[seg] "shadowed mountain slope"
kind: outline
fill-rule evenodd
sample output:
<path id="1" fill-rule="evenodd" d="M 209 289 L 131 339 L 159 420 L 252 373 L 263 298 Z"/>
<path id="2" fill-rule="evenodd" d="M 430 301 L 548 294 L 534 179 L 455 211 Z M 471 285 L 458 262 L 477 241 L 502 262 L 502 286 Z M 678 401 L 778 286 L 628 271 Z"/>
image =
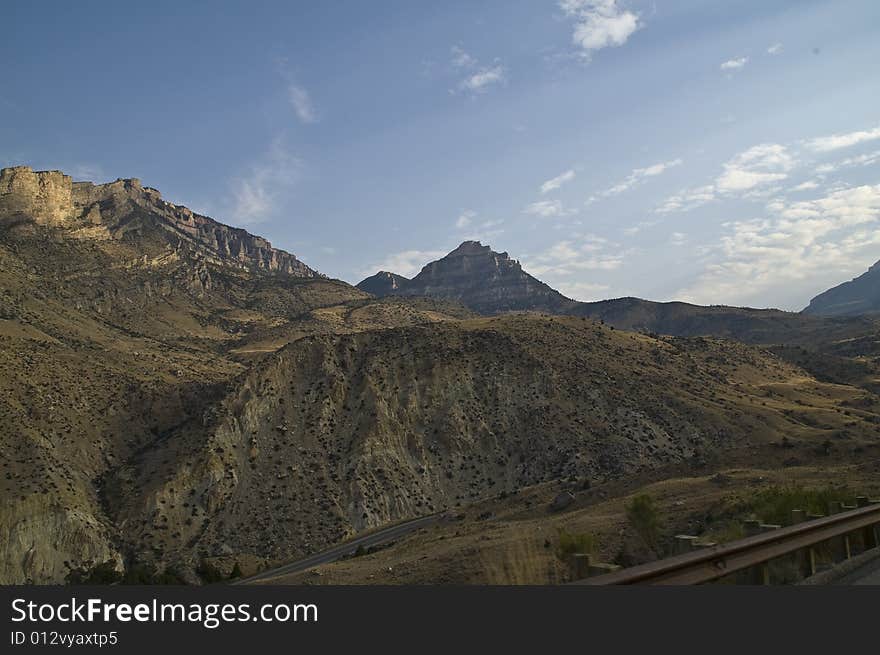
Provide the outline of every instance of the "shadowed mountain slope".
<path id="1" fill-rule="evenodd" d="M 838 316 L 865 314 L 880 314 L 880 260 L 868 269 L 868 271 L 848 282 L 838 285 L 814 297 L 803 311 L 807 314 L 815 315 Z"/>

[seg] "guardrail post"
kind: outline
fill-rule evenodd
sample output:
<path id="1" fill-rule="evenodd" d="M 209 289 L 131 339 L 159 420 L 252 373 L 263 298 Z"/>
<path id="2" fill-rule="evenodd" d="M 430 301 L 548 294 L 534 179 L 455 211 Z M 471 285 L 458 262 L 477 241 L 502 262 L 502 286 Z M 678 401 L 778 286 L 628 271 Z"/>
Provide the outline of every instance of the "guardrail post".
<path id="1" fill-rule="evenodd" d="M 681 554 L 691 552 L 694 548 L 695 543 L 698 537 L 689 535 L 676 535 L 674 538 L 674 554 Z"/>
<path id="2" fill-rule="evenodd" d="M 792 526 L 803 522 L 806 520 L 806 511 L 801 509 L 791 509 L 791 520 Z"/>
<path id="3" fill-rule="evenodd" d="M 572 575 L 575 580 L 579 580 L 590 576 L 591 558 L 590 554 L 576 553 L 571 555 L 570 564 Z"/>
<path id="4" fill-rule="evenodd" d="M 834 514 L 842 512 L 842 503 L 839 501 L 830 501 L 828 504 L 828 508 L 829 514 Z"/>
<path id="5" fill-rule="evenodd" d="M 769 562 L 763 562 L 756 566 L 753 570 L 754 579 L 753 584 L 760 585 L 770 585 L 770 571 Z"/>

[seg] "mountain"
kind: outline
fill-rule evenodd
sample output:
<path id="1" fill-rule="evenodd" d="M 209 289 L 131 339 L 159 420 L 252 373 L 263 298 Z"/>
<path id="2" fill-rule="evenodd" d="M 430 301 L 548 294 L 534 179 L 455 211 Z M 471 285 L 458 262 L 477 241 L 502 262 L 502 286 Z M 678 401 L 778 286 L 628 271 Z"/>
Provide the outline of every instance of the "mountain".
<path id="1" fill-rule="evenodd" d="M 378 273 L 361 281 L 355 286 L 360 290 L 378 297 L 401 294 L 403 289 L 411 280 L 395 273 L 380 271 Z"/>
<path id="2" fill-rule="evenodd" d="M 551 314 L 580 316 L 601 320 L 619 329 L 682 336 L 715 336 L 735 339 L 751 343 L 770 344 L 803 337 L 810 340 L 819 332 L 848 335 L 874 326 L 873 321 L 831 320 L 773 309 L 757 309 L 716 305 L 703 306 L 680 302 L 658 302 L 629 297 L 590 302 L 580 302 L 568 298 L 523 270 L 520 264 L 506 253 L 498 253 L 476 241 L 466 241 L 443 258 L 427 264 L 412 281 L 389 272 L 381 272 L 361 282 L 357 288 L 377 296 L 424 296 L 456 300 L 482 315 L 493 315 L 513 311 L 537 311 Z"/>
<path id="3" fill-rule="evenodd" d="M 511 259 L 506 252 L 498 253 L 476 241 L 466 241 L 441 259 L 429 263 L 411 280 L 389 273 L 380 273 L 359 283 L 358 288 L 377 295 L 426 296 L 453 299 L 482 314 L 489 315 L 512 311 L 542 311 L 550 313 L 563 313 L 573 306 L 574 302 L 525 272 L 518 261 Z M 394 279 L 394 286 L 380 280 Z"/>
<path id="4" fill-rule="evenodd" d="M 71 177 L 59 171 L 35 171 L 26 166 L 0 169 L 0 215 L 5 229 L 29 222 L 68 231 L 71 236 L 99 240 L 111 240 L 137 244 L 138 252 L 146 258 L 186 252 L 188 256 L 196 256 L 211 262 L 245 269 L 284 273 L 298 277 L 319 277 L 318 273 L 287 252 L 273 248 L 269 242 L 240 229 L 230 227 L 193 212 L 187 208 L 164 201 L 157 190 L 142 186 L 138 179 L 118 179 L 112 183 L 96 185 L 90 182 L 73 182 Z"/>
<path id="5" fill-rule="evenodd" d="M 616 478 L 674 463 L 681 464 L 774 443 L 783 438 L 816 445 L 845 424 L 851 446 L 875 439 L 879 406 L 865 406 L 848 418 L 837 411 L 862 395 L 854 389 L 822 384 L 772 355 L 741 344 L 707 339 L 660 339 L 615 330 L 584 318 L 519 315 L 431 323 L 300 339 L 258 362 L 202 414 L 184 421 L 151 448 L 135 454 L 107 475 L 102 495 L 113 524 L 126 527 L 120 534 L 121 548 L 145 560 L 169 563 L 181 572 L 202 565 L 220 567 L 296 559 L 363 530 L 417 515 L 458 507 L 548 481 Z"/>
<path id="6" fill-rule="evenodd" d="M 830 316 L 846 316 L 864 314 L 880 314 L 880 260 L 866 272 L 858 277 L 830 289 L 814 297 L 803 311 L 807 314 Z"/>
<path id="7" fill-rule="evenodd" d="M 0 583 L 57 583 L 107 572 L 106 563 L 137 581 L 180 580 L 195 583 L 229 575 L 237 562 L 244 571 L 317 551 L 363 529 L 560 479 L 618 479 L 670 465 L 684 467 L 736 452 L 746 464 L 784 436 L 808 450 L 831 439 L 854 452 L 876 436 L 880 405 L 864 388 L 825 381 L 763 349 L 712 338 L 672 338 L 627 332 L 585 317 L 524 313 L 478 317 L 472 306 L 503 313 L 505 307 L 547 307 L 572 312 L 579 306 L 526 274 L 507 256 L 470 242 L 401 286 L 432 293 L 376 298 L 339 280 L 328 279 L 264 240 L 162 200 L 157 192 L 129 179 L 102 185 L 75 183 L 60 172 L 37 173 L 22 167 L 0 171 L 0 491 Z M 841 339 L 823 361 L 828 377 L 868 378 L 874 373 L 862 354 L 880 339 Z M 614 319 L 641 324 L 645 306 L 635 303 Z M 800 317 L 824 326 L 833 319 Z"/>

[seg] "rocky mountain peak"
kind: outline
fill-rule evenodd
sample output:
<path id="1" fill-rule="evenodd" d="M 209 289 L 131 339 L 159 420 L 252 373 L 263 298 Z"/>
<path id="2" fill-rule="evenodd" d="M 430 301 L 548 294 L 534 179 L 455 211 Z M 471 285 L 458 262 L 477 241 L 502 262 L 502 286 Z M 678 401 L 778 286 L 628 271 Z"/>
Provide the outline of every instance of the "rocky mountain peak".
<path id="1" fill-rule="evenodd" d="M 355 285 L 361 290 L 379 297 L 399 294 L 410 281 L 409 279 L 391 272 L 385 271 L 381 271 Z"/>
<path id="2" fill-rule="evenodd" d="M 522 270 L 518 261 L 511 259 L 506 252 L 494 252 L 490 246 L 472 240 L 464 242 L 444 257 L 425 265 L 419 274 L 411 280 L 398 276 L 398 287 L 392 291 L 387 289 L 387 283 L 380 283 L 382 272 L 361 282 L 358 287 L 375 295 L 392 295 L 426 296 L 456 300 L 478 312 L 486 314 L 525 310 L 558 312 L 574 302 Z"/>

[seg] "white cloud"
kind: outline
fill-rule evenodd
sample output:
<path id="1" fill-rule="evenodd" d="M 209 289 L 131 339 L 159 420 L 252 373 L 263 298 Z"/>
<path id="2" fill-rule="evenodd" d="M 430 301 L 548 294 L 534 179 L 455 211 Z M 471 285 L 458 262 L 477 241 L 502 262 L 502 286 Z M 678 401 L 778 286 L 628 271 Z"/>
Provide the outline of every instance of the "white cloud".
<path id="1" fill-rule="evenodd" d="M 740 57 L 725 61 L 720 65 L 720 69 L 724 71 L 730 71 L 742 69 L 749 61 L 748 57 Z"/>
<path id="2" fill-rule="evenodd" d="M 499 63 L 490 67 L 483 68 L 468 76 L 460 82 L 459 87 L 460 90 L 476 93 L 484 92 L 489 86 L 503 82 L 505 79 L 505 70 Z"/>
<path id="3" fill-rule="evenodd" d="M 452 46 L 451 51 L 452 58 L 451 61 L 452 65 L 457 68 L 464 68 L 468 69 L 477 66 L 477 60 L 463 49 L 459 46 Z"/>
<path id="4" fill-rule="evenodd" d="M 739 154 L 724 165 L 724 172 L 716 181 L 716 185 L 719 191 L 724 192 L 742 191 L 751 189 L 757 186 L 784 179 L 795 164 L 795 160 L 789 153 L 785 146 L 778 144 L 759 144 Z"/>
<path id="5" fill-rule="evenodd" d="M 416 275 L 428 263 L 446 255 L 446 251 L 436 250 L 423 251 L 419 250 L 408 250 L 388 255 L 379 262 L 359 272 L 362 277 L 367 277 L 379 271 L 386 271 L 398 274 L 410 278 Z"/>
<path id="6" fill-rule="evenodd" d="M 574 179 L 576 174 L 574 170 L 570 169 L 563 173 L 543 183 L 540 188 L 540 193 L 545 194 L 551 191 L 556 190 L 566 183 Z"/>
<path id="7" fill-rule="evenodd" d="M 661 214 L 682 211 L 688 211 L 710 202 L 715 199 L 715 186 L 712 184 L 684 190 L 669 197 L 661 203 L 656 212 Z"/>
<path id="8" fill-rule="evenodd" d="M 621 194 L 637 185 L 646 178 L 653 177 L 660 175 L 669 169 L 680 165 L 684 162 L 680 159 L 675 159 L 668 161 L 659 163 L 643 168 L 633 169 L 629 176 L 619 183 L 612 187 L 600 193 L 600 197 L 607 197 Z"/>
<path id="9" fill-rule="evenodd" d="M 469 210 L 464 210 L 458 217 L 455 224 L 456 228 L 462 229 L 470 225 L 474 217 L 476 217 L 476 212 Z"/>
<path id="10" fill-rule="evenodd" d="M 558 277 L 570 276 L 585 271 L 608 271 L 617 269 L 624 263 L 625 252 L 617 250 L 617 245 L 610 243 L 604 238 L 594 235 L 582 235 L 569 238 L 558 242 L 542 252 L 530 258 L 522 265 L 529 273 L 536 275 L 550 275 Z"/>
<path id="11" fill-rule="evenodd" d="M 655 210 L 659 213 L 666 213 L 690 210 L 712 201 L 719 197 L 740 194 L 760 195 L 766 185 L 786 179 L 798 162 L 783 144 L 758 144 L 738 154 L 723 165 L 723 170 L 713 183 L 682 191 L 669 197 Z"/>
<path id="12" fill-rule="evenodd" d="M 284 80 L 286 84 L 286 88 L 287 100 L 299 120 L 303 123 L 312 123 L 317 122 L 318 118 L 315 108 L 309 93 L 305 88 L 298 83 L 289 63 L 286 58 L 278 58 L 275 62 L 275 66 L 278 73 Z"/>
<path id="13" fill-rule="evenodd" d="M 783 43 L 775 43 L 766 50 L 769 55 L 777 55 L 783 53 Z"/>
<path id="14" fill-rule="evenodd" d="M 809 140 L 805 143 L 806 147 L 817 152 L 828 152 L 875 140 L 880 139 L 880 126 L 872 129 L 839 134 L 816 138 Z"/>
<path id="15" fill-rule="evenodd" d="M 289 83 L 287 89 L 289 101 L 300 121 L 304 123 L 313 123 L 317 121 L 317 116 L 309 94 L 303 87 L 293 83 Z"/>
<path id="16" fill-rule="evenodd" d="M 451 66 L 457 73 L 466 72 L 465 77 L 460 80 L 455 89 L 450 90 L 450 93 L 462 92 L 474 94 L 485 92 L 490 86 L 506 82 L 506 72 L 504 67 L 498 59 L 494 60 L 491 65 L 481 65 L 477 59 L 468 53 L 461 46 L 451 46 Z"/>
<path id="17" fill-rule="evenodd" d="M 505 231 L 499 227 L 503 224 L 503 220 L 491 219 L 477 221 L 478 217 L 477 211 L 469 210 L 463 210 L 455 222 L 455 227 L 460 230 L 472 230 L 464 239 L 478 241 L 489 240 L 503 233 Z"/>
<path id="18" fill-rule="evenodd" d="M 809 180 L 795 186 L 790 190 L 795 191 L 802 191 L 815 189 L 819 187 L 819 183 L 814 180 Z"/>
<path id="19" fill-rule="evenodd" d="M 687 241 L 687 234 L 680 232 L 674 232 L 670 234 L 670 239 L 669 241 L 670 245 L 678 247 L 684 245 Z"/>
<path id="20" fill-rule="evenodd" d="M 576 211 L 565 208 L 561 201 L 557 200 L 545 200 L 531 203 L 522 211 L 525 213 L 538 216 L 545 218 L 571 215 Z"/>
<path id="21" fill-rule="evenodd" d="M 259 160 L 250 166 L 247 172 L 233 179 L 231 183 L 231 204 L 230 215 L 233 220 L 242 224 L 254 224 L 268 219 L 277 208 L 278 200 L 296 181 L 302 166 L 302 161 L 287 150 L 280 139 L 275 139 L 266 154 Z"/>
<path id="22" fill-rule="evenodd" d="M 593 52 L 609 47 L 616 47 L 625 44 L 631 35 L 640 27 L 639 15 L 621 7 L 617 0 L 560 0 L 559 6 L 566 16 L 574 20 L 573 43 L 581 49 L 584 57 L 589 58 Z"/>
<path id="23" fill-rule="evenodd" d="M 833 279 L 862 272 L 866 266 L 876 260 L 876 248 L 880 241 L 880 231 L 876 226 L 880 213 L 880 184 L 835 190 L 816 200 L 789 202 L 779 200 L 768 204 L 768 217 L 730 222 L 724 225 L 727 230 L 715 252 L 720 260 L 709 265 L 694 285 L 679 292 L 682 299 L 705 303 L 737 303 L 752 298 L 766 297 L 773 290 L 787 293 L 799 284 L 807 294 L 827 287 Z"/>

